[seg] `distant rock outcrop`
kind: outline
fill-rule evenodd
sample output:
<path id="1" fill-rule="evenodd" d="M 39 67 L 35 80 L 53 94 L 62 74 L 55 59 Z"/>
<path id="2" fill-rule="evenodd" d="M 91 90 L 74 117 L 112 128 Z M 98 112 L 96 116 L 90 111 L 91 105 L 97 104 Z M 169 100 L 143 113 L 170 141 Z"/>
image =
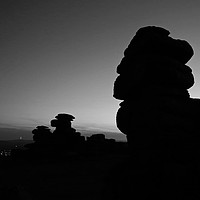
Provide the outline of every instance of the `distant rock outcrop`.
<path id="1" fill-rule="evenodd" d="M 44 126 L 37 126 L 36 129 L 35 129 L 32 131 L 33 135 L 33 141 L 36 143 L 45 143 L 50 141 L 52 137 L 52 134 L 49 128 L 50 127 Z"/>
<path id="2" fill-rule="evenodd" d="M 176 165 L 192 166 L 192 169 L 186 169 L 186 171 L 194 170 L 200 153 L 199 149 L 200 139 L 198 122 L 200 110 L 200 99 L 191 99 L 188 90 L 194 83 L 194 79 L 191 68 L 185 64 L 193 57 L 193 50 L 190 44 L 183 40 L 174 39 L 169 36 L 170 32 L 164 28 L 152 26 L 140 28 L 125 51 L 123 58 L 117 69 L 118 76 L 114 84 L 114 93 L 113 95 L 116 99 L 123 100 L 118 111 L 116 119 L 118 128 L 126 135 L 130 151 L 134 153 L 134 157 L 140 167 L 145 167 L 153 169 L 160 164 L 159 170 L 163 172 L 165 167 L 171 162 L 170 166 Z M 165 184 L 170 184 L 168 179 Z M 176 179 L 180 183 L 180 177 Z M 186 175 L 186 180 L 190 179 Z"/>
<path id="3" fill-rule="evenodd" d="M 106 138 L 104 134 L 94 134 L 87 138 L 86 148 L 88 153 L 90 152 L 90 154 L 103 154 L 116 153 L 117 151 L 120 152 L 118 147 L 120 146 L 119 143 L 116 142 L 115 139 L 110 139 Z"/>
<path id="4" fill-rule="evenodd" d="M 56 129 L 52 132 L 51 132 L 50 128 L 46 126 L 38 126 L 32 131 L 33 135 L 33 143 L 27 144 L 25 146 L 29 150 L 27 154 L 28 156 L 31 154 L 37 157 L 46 156 L 50 156 L 59 157 L 64 155 L 73 154 L 91 155 L 102 154 L 106 154 L 120 152 L 119 148 L 120 149 L 127 149 L 122 147 L 123 145 L 116 143 L 115 139 L 107 139 L 104 134 L 94 134 L 89 137 L 85 138 L 81 133 L 76 131 L 76 129 L 72 128 L 72 121 L 76 118 L 69 114 L 64 113 L 60 113 L 50 122 L 51 126 Z"/>
<path id="5" fill-rule="evenodd" d="M 72 146 L 80 144 L 80 143 L 85 141 L 85 137 L 80 135 L 82 134 L 81 133 L 76 131 L 75 129 L 71 127 L 71 120 L 72 122 L 75 118 L 75 117 L 69 114 L 62 113 L 60 114 L 59 114 L 55 117 L 56 119 L 51 120 L 51 126 L 56 128 L 53 133 L 53 137 L 55 142 L 59 144 L 64 144 L 72 147 Z"/>
<path id="6" fill-rule="evenodd" d="M 50 155 L 50 156 L 55 154 L 56 156 L 65 154 L 66 152 L 79 151 L 80 149 L 83 145 L 85 141 L 85 137 L 83 136 L 73 128 L 71 126 L 71 121 L 76 118 L 75 117 L 69 114 L 68 114 L 63 113 L 59 114 L 55 117 L 56 119 L 51 120 L 51 126 L 56 128 L 55 129 L 52 134 L 48 126 L 38 126 L 32 131 L 33 135 L 33 139 L 34 143 L 30 144 L 27 144 L 26 147 L 29 148 L 32 153 L 36 153 L 39 155 Z"/>

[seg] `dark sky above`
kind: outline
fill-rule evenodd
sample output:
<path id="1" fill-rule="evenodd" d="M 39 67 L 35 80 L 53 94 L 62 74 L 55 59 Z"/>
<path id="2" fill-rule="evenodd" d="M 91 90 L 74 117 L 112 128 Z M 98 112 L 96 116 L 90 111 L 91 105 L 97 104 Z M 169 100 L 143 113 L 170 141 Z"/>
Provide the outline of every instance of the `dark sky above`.
<path id="1" fill-rule="evenodd" d="M 164 1 L 150 0 L 152 1 L 134 0 L 94 0 L 36 0 L 32 1 L 24 0 L 8 0 L 0 2 L 0 92 L 1 96 L 0 107 L 0 122 L 2 126 L 10 125 L 15 126 L 35 126 L 48 123 L 56 115 L 61 112 L 72 113 L 76 118 L 74 124 L 94 127 L 99 128 L 105 127 L 110 128 L 115 127 L 115 115 L 117 111 L 119 102 L 112 97 L 113 83 L 117 75 L 115 71 L 118 64 L 123 56 L 123 52 L 138 29 L 143 26 L 152 25 L 161 26 L 170 30 L 173 37 L 187 40 L 194 48 L 195 54 L 188 64 L 193 70 L 196 82 L 194 87 L 190 91 L 191 97 L 200 97 L 200 72 L 199 68 L 200 56 L 199 48 L 200 46 L 200 16 L 199 14 L 200 2 L 184 0 L 178 1 L 172 0 Z"/>

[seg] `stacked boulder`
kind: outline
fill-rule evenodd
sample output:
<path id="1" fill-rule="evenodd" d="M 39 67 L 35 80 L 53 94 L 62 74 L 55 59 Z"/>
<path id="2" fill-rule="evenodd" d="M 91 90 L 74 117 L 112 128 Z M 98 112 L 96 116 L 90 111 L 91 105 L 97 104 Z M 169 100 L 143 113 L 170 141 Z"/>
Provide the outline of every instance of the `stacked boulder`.
<path id="1" fill-rule="evenodd" d="M 33 141 L 36 143 L 41 143 L 43 144 L 50 141 L 52 137 L 52 134 L 49 128 L 50 127 L 44 126 L 37 126 L 36 129 L 35 128 L 32 132 L 33 136 Z"/>
<path id="2" fill-rule="evenodd" d="M 123 100 L 118 111 L 116 119 L 118 128 L 126 135 L 130 150 L 134 154 L 136 159 L 140 166 L 149 166 L 153 163 L 166 163 L 171 163 L 191 165 L 195 165 L 199 156 L 199 149 L 200 139 L 198 127 L 198 116 L 200 112 L 200 99 L 191 99 L 188 90 L 194 83 L 194 79 L 191 68 L 186 64 L 194 54 L 193 50 L 189 43 L 183 40 L 174 39 L 169 36 L 170 32 L 164 28 L 152 26 L 147 26 L 138 30 L 127 48 L 124 52 L 124 56 L 117 68 L 118 76 L 114 84 L 114 97 L 119 100 Z"/>
<path id="3" fill-rule="evenodd" d="M 30 143 L 25 145 L 24 147 L 28 148 L 32 153 L 36 152 L 41 153 L 43 153 L 50 150 L 49 149 L 53 148 L 52 147 L 53 136 L 51 131 L 49 127 L 42 125 L 41 126 L 37 126 L 32 132 L 33 136 L 33 139 L 34 143 Z"/>
<path id="4" fill-rule="evenodd" d="M 53 133 L 54 142 L 56 143 L 65 145 L 69 147 L 70 146 L 77 145 L 85 141 L 85 137 L 80 135 L 82 134 L 81 133 L 76 131 L 75 129 L 71 127 L 71 123 L 75 118 L 75 117 L 69 114 L 68 114 L 63 113 L 59 114 L 55 117 L 56 119 L 51 120 L 51 126 L 54 127 L 55 127 L 55 129 Z"/>

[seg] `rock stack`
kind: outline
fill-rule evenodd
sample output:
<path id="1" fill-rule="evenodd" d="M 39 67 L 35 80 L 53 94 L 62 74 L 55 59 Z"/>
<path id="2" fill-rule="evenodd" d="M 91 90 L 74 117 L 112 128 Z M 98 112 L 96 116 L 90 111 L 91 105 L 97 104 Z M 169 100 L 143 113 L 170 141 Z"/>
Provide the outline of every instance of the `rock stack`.
<path id="1" fill-rule="evenodd" d="M 56 128 L 53 133 L 54 142 L 60 144 L 64 144 L 68 146 L 72 146 L 75 144 L 79 144 L 77 143 L 83 142 L 85 141 L 85 137 L 83 136 L 73 128 L 71 127 L 71 123 L 75 118 L 75 117 L 69 114 L 68 114 L 63 113 L 59 114 L 55 117 L 56 119 L 51 120 L 51 126 Z"/>
<path id="2" fill-rule="evenodd" d="M 73 128 L 71 126 L 71 121 L 76 118 L 75 117 L 69 114 L 61 113 L 56 116 L 55 119 L 51 120 L 51 126 L 56 128 L 55 129 L 52 134 L 48 126 L 38 126 L 32 131 L 33 135 L 33 139 L 34 143 L 28 144 L 24 146 L 29 149 L 30 152 L 38 157 L 40 157 L 44 155 L 47 156 L 52 156 L 57 157 L 65 155 L 65 153 L 74 152 L 80 152 L 81 149 L 84 145 L 85 141 L 85 137 L 83 136 Z"/>
<path id="3" fill-rule="evenodd" d="M 55 117 L 56 119 L 51 120 L 51 126 L 56 128 L 54 132 L 54 135 L 66 135 L 66 134 L 70 135 L 74 133 L 75 131 L 76 130 L 71 127 L 71 123 L 75 118 L 75 117 L 69 114 L 68 114 L 62 113 L 64 114 L 59 114 Z"/>
<path id="4" fill-rule="evenodd" d="M 48 141 L 52 138 L 52 134 L 49 128 L 50 127 L 44 126 L 37 126 L 36 129 L 35 129 L 32 131 L 33 135 L 33 141 L 36 143 L 43 143 L 50 142 Z"/>
<path id="5" fill-rule="evenodd" d="M 118 111 L 116 119 L 118 128 L 126 135 L 129 146 L 131 150 L 134 154 L 140 166 L 146 166 L 156 160 L 156 163 L 171 163 L 192 165 L 197 162 L 199 155 L 199 146 L 200 140 L 198 122 L 198 117 L 200 110 L 200 99 L 191 99 L 188 90 L 194 83 L 194 79 L 191 68 L 185 64 L 193 57 L 193 50 L 189 43 L 183 40 L 174 39 L 169 36 L 170 32 L 164 28 L 152 26 L 148 26 L 138 30 L 127 48 L 124 52 L 124 56 L 117 68 L 118 76 L 114 84 L 114 97 L 119 100 L 123 100 Z"/>

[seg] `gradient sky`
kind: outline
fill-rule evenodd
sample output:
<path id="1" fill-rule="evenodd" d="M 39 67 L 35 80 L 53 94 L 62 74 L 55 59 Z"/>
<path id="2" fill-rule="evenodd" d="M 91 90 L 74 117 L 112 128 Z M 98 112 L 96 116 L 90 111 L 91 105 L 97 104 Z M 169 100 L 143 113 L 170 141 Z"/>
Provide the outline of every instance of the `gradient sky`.
<path id="1" fill-rule="evenodd" d="M 123 52 L 138 29 L 143 26 L 152 25 L 161 26 L 170 30 L 172 37 L 183 39 L 187 40 L 194 48 L 195 54 L 188 64 L 192 68 L 195 78 L 195 84 L 190 90 L 191 97 L 200 97 L 200 70 L 199 66 L 200 60 L 200 17 L 199 13 L 200 1 L 196 0 L 191 1 L 185 0 L 176 1 L 174 0 L 159 1 L 155 0 L 148 1 L 138 0 L 81 0 L 36 0 L 32 1 L 26 0 L 6 0 L 0 2 L 0 79 L 0 126 L 13 126 L 34 127 L 38 125 L 46 124 L 58 114 L 63 112 L 73 114 L 76 118 L 74 124 L 88 127 L 93 126 L 99 128 L 115 128 L 115 117 L 120 101 L 115 100 L 112 96 L 113 82 L 117 76 L 116 67 L 123 56 Z"/>

